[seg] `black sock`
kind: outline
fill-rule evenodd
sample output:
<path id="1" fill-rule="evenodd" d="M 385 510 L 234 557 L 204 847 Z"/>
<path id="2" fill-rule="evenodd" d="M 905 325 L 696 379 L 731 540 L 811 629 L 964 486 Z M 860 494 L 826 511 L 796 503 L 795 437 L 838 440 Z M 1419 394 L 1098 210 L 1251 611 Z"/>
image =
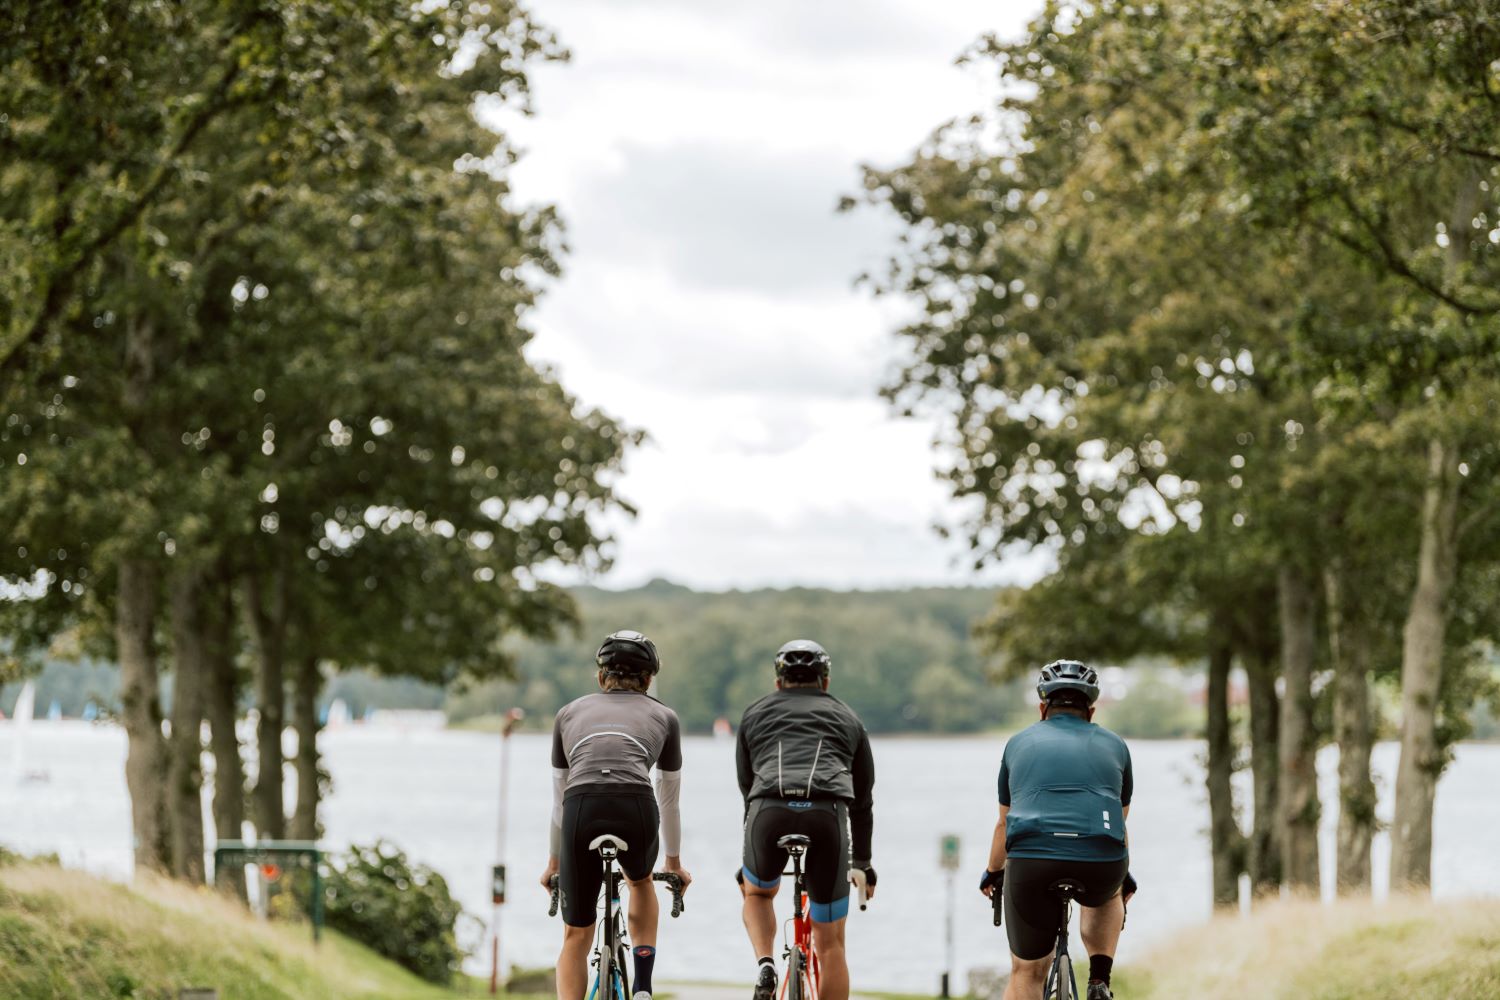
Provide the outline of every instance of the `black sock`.
<path id="1" fill-rule="evenodd" d="M 652 986 L 651 979 L 656 951 L 655 947 L 649 946 L 636 946 L 633 951 L 634 959 L 634 979 L 632 988 L 634 992 L 652 992 Z"/>
<path id="2" fill-rule="evenodd" d="M 763 956 L 758 961 L 759 967 L 765 967 L 770 968 L 774 974 L 775 967 L 773 958 L 770 956 Z M 759 968 L 757 970 L 757 977 L 759 974 Z"/>
<path id="3" fill-rule="evenodd" d="M 1113 962 L 1113 958 L 1105 955 L 1090 955 L 1090 982 L 1097 981 L 1109 985 Z"/>

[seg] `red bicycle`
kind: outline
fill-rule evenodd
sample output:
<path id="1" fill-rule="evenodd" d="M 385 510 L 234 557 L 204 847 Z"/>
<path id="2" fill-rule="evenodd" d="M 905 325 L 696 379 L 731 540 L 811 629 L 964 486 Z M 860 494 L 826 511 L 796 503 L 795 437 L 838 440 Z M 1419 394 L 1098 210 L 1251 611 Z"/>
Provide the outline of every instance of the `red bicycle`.
<path id="1" fill-rule="evenodd" d="M 813 947 L 812 931 L 803 865 L 803 859 L 811 842 L 809 837 L 795 834 L 779 838 L 776 845 L 785 850 L 791 859 L 794 882 L 794 909 L 789 929 L 785 936 L 786 944 L 783 957 L 786 961 L 786 972 L 781 985 L 780 997 L 784 1000 L 818 1000 L 820 978 L 818 957 Z"/>

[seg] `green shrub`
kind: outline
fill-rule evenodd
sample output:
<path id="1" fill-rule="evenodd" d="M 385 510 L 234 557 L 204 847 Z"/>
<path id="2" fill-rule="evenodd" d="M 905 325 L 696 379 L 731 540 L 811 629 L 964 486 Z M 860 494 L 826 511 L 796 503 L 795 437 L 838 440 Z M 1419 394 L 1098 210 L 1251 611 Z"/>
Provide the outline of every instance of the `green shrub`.
<path id="1" fill-rule="evenodd" d="M 464 955 L 457 943 L 455 926 L 462 912 L 441 875 L 422 865 L 413 866 L 402 851 L 381 840 L 371 846 L 352 846 L 343 857 L 332 861 L 325 888 L 325 921 L 328 926 L 360 942 L 426 980 L 445 985 L 451 982 Z"/>

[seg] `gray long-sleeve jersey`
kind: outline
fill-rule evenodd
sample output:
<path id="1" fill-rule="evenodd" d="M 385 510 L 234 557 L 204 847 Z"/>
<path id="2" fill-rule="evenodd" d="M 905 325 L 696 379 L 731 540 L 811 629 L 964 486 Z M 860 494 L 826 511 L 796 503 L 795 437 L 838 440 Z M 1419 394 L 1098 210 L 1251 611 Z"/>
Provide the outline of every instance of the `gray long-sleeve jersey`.
<path id="1" fill-rule="evenodd" d="M 680 852 L 680 818 L 678 806 L 682 761 L 679 719 L 674 711 L 645 693 L 617 690 L 585 695 L 564 706 L 556 715 L 553 731 L 552 764 L 554 770 L 553 855 L 557 856 L 563 798 L 570 793 L 590 788 L 629 786 L 651 787 L 650 769 L 658 769 L 657 799 L 662 821 L 663 846 L 670 857 Z"/>
<path id="2" fill-rule="evenodd" d="M 736 755 L 739 784 L 746 805 L 754 798 L 841 800 L 848 804 L 852 850 L 856 860 L 869 861 L 872 843 L 874 764 L 868 736 L 857 714 L 840 700 L 817 687 L 795 687 L 775 691 L 752 704 L 744 713 L 739 730 Z"/>

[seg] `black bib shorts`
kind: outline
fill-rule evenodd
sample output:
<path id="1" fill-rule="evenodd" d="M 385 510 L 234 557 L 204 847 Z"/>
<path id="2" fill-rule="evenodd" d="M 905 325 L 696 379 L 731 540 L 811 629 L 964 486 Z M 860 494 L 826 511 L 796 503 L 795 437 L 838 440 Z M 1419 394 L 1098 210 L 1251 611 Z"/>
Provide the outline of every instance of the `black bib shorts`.
<path id="1" fill-rule="evenodd" d="M 1080 905 L 1092 907 L 1103 905 L 1118 893 L 1129 868 L 1128 858 L 1117 861 L 1103 862 L 1012 857 L 1006 860 L 1004 887 L 1004 919 L 1011 953 L 1024 960 L 1038 960 L 1051 954 L 1055 947 L 1062 915 L 1062 899 L 1050 890 L 1051 885 L 1061 879 L 1075 880 L 1085 888 L 1076 899 Z"/>
<path id="2" fill-rule="evenodd" d="M 559 861 L 561 915 L 567 924 L 578 927 L 591 926 L 596 920 L 598 899 L 603 880 L 603 865 L 598 853 L 589 850 L 588 844 L 598 836 L 609 834 L 624 841 L 629 848 L 619 854 L 616 863 L 630 881 L 637 881 L 651 876 L 659 851 L 659 817 L 657 803 L 650 788 L 631 786 L 607 788 L 584 786 L 587 790 L 571 791 L 564 797 L 562 823 L 562 849 Z"/>
<path id="3" fill-rule="evenodd" d="M 844 918 L 848 912 L 850 888 L 848 880 L 849 850 L 850 846 L 847 806 L 840 800 L 789 800 L 758 798 L 750 801 L 744 823 L 743 876 L 751 884 L 767 890 L 779 884 L 788 863 L 787 852 L 775 845 L 778 839 L 789 834 L 807 835 L 812 842 L 803 860 L 812 921 L 828 924 Z"/>

